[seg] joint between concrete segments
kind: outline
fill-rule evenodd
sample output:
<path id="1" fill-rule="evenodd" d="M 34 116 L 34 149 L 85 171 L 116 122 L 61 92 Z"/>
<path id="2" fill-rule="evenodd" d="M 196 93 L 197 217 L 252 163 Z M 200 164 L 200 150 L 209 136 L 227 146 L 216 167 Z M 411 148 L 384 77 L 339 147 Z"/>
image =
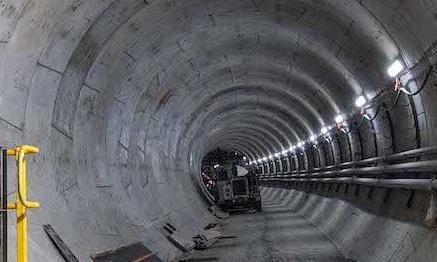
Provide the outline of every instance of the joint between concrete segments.
<path id="1" fill-rule="evenodd" d="M 52 127 L 57 131 L 62 134 L 70 140 L 73 141 L 73 138 L 66 132 L 62 130 L 52 123 Z"/>
<path id="2" fill-rule="evenodd" d="M 100 90 L 97 89 L 89 85 L 84 82 L 83 85 L 84 86 L 98 93 L 100 93 Z"/>
<path id="3" fill-rule="evenodd" d="M 2 121 L 6 123 L 8 125 L 9 125 L 14 128 L 22 132 L 23 130 L 23 128 L 16 125 L 15 125 L 7 120 L 1 117 L 0 116 L 0 121 Z"/>
<path id="4" fill-rule="evenodd" d="M 125 102 L 122 101 L 117 98 L 113 97 L 111 98 L 123 105 L 125 105 Z"/>
<path id="5" fill-rule="evenodd" d="M 41 66 L 49 70 L 59 74 L 62 75 L 63 75 L 65 74 L 61 72 L 46 65 L 45 65 L 39 61 L 37 61 L 37 65 Z"/>

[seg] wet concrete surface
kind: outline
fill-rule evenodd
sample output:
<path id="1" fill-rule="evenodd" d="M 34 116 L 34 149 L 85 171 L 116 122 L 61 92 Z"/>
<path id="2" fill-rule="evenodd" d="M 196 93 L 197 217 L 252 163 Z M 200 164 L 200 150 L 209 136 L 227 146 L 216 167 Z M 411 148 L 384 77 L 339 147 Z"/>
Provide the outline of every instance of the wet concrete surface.
<path id="1" fill-rule="evenodd" d="M 200 251 L 196 257 L 217 257 L 219 261 L 303 261 L 347 261 L 335 246 L 312 224 L 305 217 L 293 212 L 287 207 L 273 198 L 271 198 L 267 195 L 263 195 L 263 211 L 256 213 L 243 213 L 233 214 L 225 221 L 229 223 L 226 227 L 224 233 L 225 236 L 237 236 L 237 238 L 225 239 L 221 239 L 206 250 Z"/>

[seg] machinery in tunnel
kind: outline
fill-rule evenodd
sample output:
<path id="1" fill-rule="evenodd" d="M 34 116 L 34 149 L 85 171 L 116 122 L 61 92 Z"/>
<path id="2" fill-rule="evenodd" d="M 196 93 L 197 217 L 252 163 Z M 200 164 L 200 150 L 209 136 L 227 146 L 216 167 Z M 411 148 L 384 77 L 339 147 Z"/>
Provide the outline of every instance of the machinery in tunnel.
<path id="1" fill-rule="evenodd" d="M 205 155 L 202 164 L 202 176 L 204 185 L 213 197 L 216 205 L 225 211 L 236 211 L 247 210 L 262 211 L 261 203 L 261 199 L 258 179 L 253 169 L 248 166 L 246 157 L 234 152 L 224 151 L 219 148 Z M 247 166 L 249 170 L 245 168 Z"/>

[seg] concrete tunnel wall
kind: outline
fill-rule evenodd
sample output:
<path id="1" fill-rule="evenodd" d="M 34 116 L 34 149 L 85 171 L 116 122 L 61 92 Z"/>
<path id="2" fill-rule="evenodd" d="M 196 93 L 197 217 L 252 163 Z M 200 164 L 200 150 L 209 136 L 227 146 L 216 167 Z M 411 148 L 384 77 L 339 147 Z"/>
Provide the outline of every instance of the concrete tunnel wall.
<path id="1" fill-rule="evenodd" d="M 0 144 L 10 147 L 20 144 L 35 144 L 42 152 L 29 161 L 29 198 L 39 201 L 43 207 L 29 212 L 30 261 L 57 261 L 61 259 L 43 231 L 41 224 L 51 224 L 81 261 L 88 261 L 90 254 L 142 240 L 165 260 L 181 254 L 159 231 L 164 222 L 174 223 L 187 240 L 214 218 L 207 212 L 208 204 L 202 197 L 197 181 L 201 159 L 210 150 L 219 147 L 240 152 L 250 159 L 256 159 L 285 149 L 319 131 L 322 126 L 332 124 L 335 114 L 354 112 L 354 98 L 363 93 L 371 96 L 394 81 L 386 75 L 386 68 L 397 58 L 415 69 L 402 80 L 413 91 L 421 84 L 426 65 L 436 63 L 435 49 L 437 38 L 437 1 L 319 0 L 298 1 L 218 0 L 153 1 L 149 0 L 5 0 L 0 2 Z M 325 165 L 398 152 L 437 144 L 436 80 L 434 72 L 428 85 L 417 97 L 402 96 L 398 107 L 363 125 L 357 132 L 339 136 L 331 146 L 332 158 L 325 161 Z M 377 239 L 400 244 L 396 221 L 384 220 L 385 234 L 368 235 L 368 253 L 379 245 Z M 382 221 L 369 219 L 356 236 L 347 240 L 353 242 L 378 226 Z M 347 219 L 351 214 L 339 212 L 340 204 L 332 201 L 332 208 L 322 211 L 333 218 Z M 14 222 L 10 220 L 9 254 L 14 261 Z M 422 229 L 417 225 L 407 224 L 422 236 L 432 236 L 433 232 Z M 354 252 L 352 257 L 366 261 L 367 252 Z M 418 251 L 436 250 L 434 239 L 424 243 L 432 246 Z M 14 184 L 9 183 L 10 201 L 13 202 Z M 9 181 L 15 181 L 11 165 Z M 396 248 L 385 247 L 387 252 L 396 252 Z M 372 261 L 386 261 L 382 255 Z M 321 202 L 328 201 L 322 198 L 311 198 Z"/>

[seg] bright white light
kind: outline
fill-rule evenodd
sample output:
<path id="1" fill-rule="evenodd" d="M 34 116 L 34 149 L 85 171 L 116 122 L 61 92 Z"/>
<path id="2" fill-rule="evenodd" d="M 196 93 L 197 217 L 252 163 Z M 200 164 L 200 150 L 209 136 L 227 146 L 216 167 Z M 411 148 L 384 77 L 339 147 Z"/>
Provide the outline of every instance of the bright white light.
<path id="1" fill-rule="evenodd" d="M 335 122 L 338 124 L 342 123 L 343 121 L 344 123 L 344 118 L 342 114 L 338 114 L 335 118 Z"/>
<path id="2" fill-rule="evenodd" d="M 302 148 L 303 147 L 305 143 L 301 141 L 299 141 L 297 145 L 298 147 Z"/>
<path id="3" fill-rule="evenodd" d="M 258 163 L 261 163 L 262 161 L 261 157 L 260 159 L 257 160 Z"/>
<path id="4" fill-rule="evenodd" d="M 367 102 L 367 101 L 365 96 L 362 95 L 358 97 L 355 101 L 355 103 L 356 107 L 360 108 L 364 106 Z"/>
<path id="5" fill-rule="evenodd" d="M 403 64 L 398 60 L 397 60 L 388 68 L 387 72 L 390 77 L 396 77 L 404 68 Z"/>
<path id="6" fill-rule="evenodd" d="M 289 149 L 290 152 L 294 152 L 295 150 L 295 146 L 292 145 Z"/>
<path id="7" fill-rule="evenodd" d="M 214 168 L 218 168 L 219 166 L 219 164 L 216 164 L 212 167 Z"/>
<path id="8" fill-rule="evenodd" d="M 267 161 L 267 157 L 265 157 L 261 160 L 266 161 Z"/>
<path id="9" fill-rule="evenodd" d="M 310 137 L 310 141 L 313 142 L 315 141 L 317 137 L 315 136 L 317 135 L 313 135 Z"/>
<path id="10" fill-rule="evenodd" d="M 327 134 L 328 132 L 328 128 L 324 126 L 324 127 L 321 128 L 321 133 L 323 134 Z"/>
<path id="11" fill-rule="evenodd" d="M 247 159 L 244 155 L 243 158 L 243 160 L 246 160 Z"/>
<path id="12" fill-rule="evenodd" d="M 277 158 L 281 157 L 280 156 L 280 153 L 276 153 L 273 155 Z"/>
<path id="13" fill-rule="evenodd" d="M 273 155 L 269 155 L 268 157 L 269 159 L 273 159 Z"/>
<path id="14" fill-rule="evenodd" d="M 282 155 L 286 156 L 288 151 L 286 150 L 285 150 L 281 152 L 282 154 Z"/>

